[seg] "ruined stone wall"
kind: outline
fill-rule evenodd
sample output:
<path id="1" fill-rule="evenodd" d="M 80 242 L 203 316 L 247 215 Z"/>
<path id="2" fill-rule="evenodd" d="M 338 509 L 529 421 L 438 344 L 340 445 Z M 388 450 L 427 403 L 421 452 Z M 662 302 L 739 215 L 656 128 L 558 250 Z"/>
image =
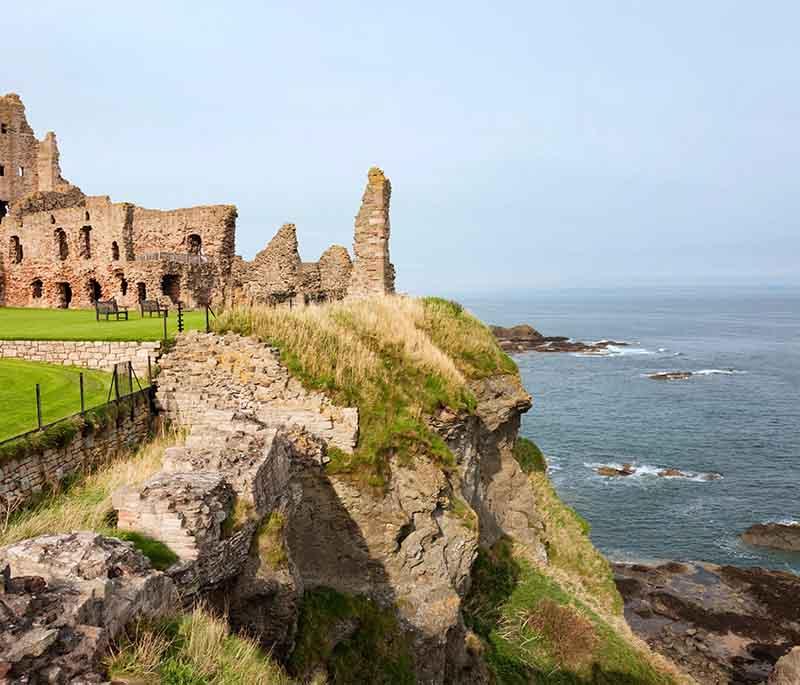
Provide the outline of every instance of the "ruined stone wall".
<path id="1" fill-rule="evenodd" d="M 395 290 L 395 271 L 389 256 L 390 219 L 389 214 L 391 191 L 391 183 L 380 168 L 374 167 L 369 170 L 367 183 L 359 212 L 355 220 L 354 252 L 355 256 L 348 291 L 349 296 L 356 297 L 392 294 Z"/>
<path id="2" fill-rule="evenodd" d="M 152 426 L 151 403 L 143 393 L 134 396 L 134 411 L 132 420 L 129 412 L 122 412 L 117 422 L 111 420 L 108 426 L 93 431 L 79 432 L 65 447 L 45 449 L 31 453 L 21 458 L 0 462 L 0 515 L 8 508 L 17 508 L 48 486 L 54 486 L 69 475 L 103 463 L 123 453 L 134 449 L 145 441 Z"/>
<path id="3" fill-rule="evenodd" d="M 135 372 L 143 379 L 148 371 L 148 356 L 155 363 L 161 351 L 161 341 L 143 342 L 61 341 L 0 340 L 0 358 L 16 358 L 31 361 L 76 366 L 111 371 L 115 364 L 125 364 L 131 360 Z"/>

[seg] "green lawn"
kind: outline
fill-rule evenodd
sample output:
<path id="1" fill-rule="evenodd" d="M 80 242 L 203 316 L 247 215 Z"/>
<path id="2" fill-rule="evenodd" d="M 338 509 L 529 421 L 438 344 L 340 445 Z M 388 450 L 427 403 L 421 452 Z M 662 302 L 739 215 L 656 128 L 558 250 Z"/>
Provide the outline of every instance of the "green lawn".
<path id="1" fill-rule="evenodd" d="M 130 321 L 104 320 L 96 322 L 94 310 L 37 309 L 31 308 L 0 308 L 0 340 L 93 340 L 126 341 L 158 340 L 163 338 L 163 320 L 155 317 L 141 317 L 138 311 L 130 311 Z M 185 330 L 205 328 L 205 311 L 184 312 Z M 167 332 L 169 337 L 173 337 L 177 332 L 177 312 L 171 307 L 167 321 Z"/>
<path id="2" fill-rule="evenodd" d="M 35 385 L 40 383 L 43 423 L 49 423 L 80 411 L 79 372 L 84 373 L 84 389 L 87 409 L 106 402 L 112 374 L 106 372 L 13 359 L 0 359 L 0 441 L 37 427 Z"/>

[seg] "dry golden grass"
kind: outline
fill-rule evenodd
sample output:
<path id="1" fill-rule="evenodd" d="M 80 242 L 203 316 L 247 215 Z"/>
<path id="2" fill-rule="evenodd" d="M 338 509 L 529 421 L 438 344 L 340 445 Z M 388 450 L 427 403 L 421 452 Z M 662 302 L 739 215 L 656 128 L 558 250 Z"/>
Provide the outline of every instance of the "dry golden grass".
<path id="1" fill-rule="evenodd" d="M 122 485 L 139 485 L 160 470 L 164 449 L 175 444 L 178 438 L 175 434 L 165 434 L 157 437 L 136 452 L 113 461 L 84 476 L 65 489 L 55 491 L 31 508 L 22 510 L 8 517 L 0 523 L 0 547 L 44 534 L 65 533 L 80 530 L 91 530 L 108 533 L 110 529 L 108 517 L 112 510 L 111 494 Z"/>
<path id="2" fill-rule="evenodd" d="M 543 599 L 529 613 L 524 622 L 546 638 L 550 646 L 551 651 L 559 666 L 578 667 L 591 660 L 599 641 L 591 621 L 569 605 L 562 605 L 550 599 Z"/>

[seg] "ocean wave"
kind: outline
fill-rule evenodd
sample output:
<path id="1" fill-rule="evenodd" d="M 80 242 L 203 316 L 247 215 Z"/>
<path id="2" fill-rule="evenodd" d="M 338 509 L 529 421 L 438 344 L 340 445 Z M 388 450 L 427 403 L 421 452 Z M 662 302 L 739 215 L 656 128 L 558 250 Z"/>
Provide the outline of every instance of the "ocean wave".
<path id="1" fill-rule="evenodd" d="M 585 352 L 575 352 L 571 355 L 578 357 L 609 357 L 639 355 L 651 355 L 656 354 L 654 351 L 639 347 L 608 345 L 607 347 Z"/>
<path id="2" fill-rule="evenodd" d="M 702 375 L 706 376 L 711 375 L 727 375 L 746 374 L 746 371 L 729 368 L 730 369 L 702 369 L 697 371 L 691 372 L 695 375 Z"/>
<path id="3" fill-rule="evenodd" d="M 705 376 L 724 375 L 728 376 L 733 375 L 746 374 L 747 371 L 729 368 L 730 369 L 703 369 L 691 371 L 676 370 L 649 372 L 640 374 L 641 377 L 664 381 L 672 381 L 687 380 L 692 377 L 699 376 Z"/>
<path id="4" fill-rule="evenodd" d="M 772 523 L 780 525 L 791 526 L 796 526 L 800 527 L 800 521 L 794 519 L 785 518 L 781 519 L 769 519 L 763 522 L 763 523 L 767 524 Z"/>
<path id="5" fill-rule="evenodd" d="M 671 467 L 657 466 L 645 464 L 638 464 L 631 462 L 622 463 L 610 462 L 590 462 L 582 464 L 587 468 L 592 469 L 597 477 L 606 480 L 623 481 L 649 479 L 670 480 L 682 480 L 701 483 L 708 483 L 724 479 L 721 474 L 714 472 L 697 472 Z M 610 476 L 603 476 L 597 473 L 598 468 L 608 468 L 620 471 L 624 470 L 627 466 L 634 470 L 628 475 Z M 666 473 L 671 470 L 678 471 L 678 473 L 672 474 Z"/>

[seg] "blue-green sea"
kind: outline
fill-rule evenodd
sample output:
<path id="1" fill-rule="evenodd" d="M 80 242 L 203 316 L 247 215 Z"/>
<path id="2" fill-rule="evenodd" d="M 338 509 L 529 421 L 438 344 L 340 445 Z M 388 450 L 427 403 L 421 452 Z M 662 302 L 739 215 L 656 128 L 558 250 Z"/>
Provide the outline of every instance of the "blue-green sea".
<path id="1" fill-rule="evenodd" d="M 800 573 L 800 555 L 781 554 L 746 546 L 738 536 L 750 524 L 773 521 L 800 521 L 800 288 L 739 288 L 601 289 L 570 289 L 455 297 L 484 321 L 504 325 L 528 322 L 545 335 L 565 335 L 584 341 L 610 339 L 630 342 L 605 356 L 523 353 L 515 357 L 535 406 L 523 419 L 522 433 L 536 441 L 549 459 L 552 478 L 561 496 L 591 522 L 593 542 L 612 559 L 680 559 L 772 567 Z M 595 474 L 595 467 L 630 462 L 639 468 L 636 475 L 612 480 Z M 686 381 L 660 382 L 646 378 L 649 373 L 675 370 L 700 372 Z M 689 477 L 665 479 L 656 474 L 663 468 L 678 468 Z M 709 472 L 723 475 L 720 480 L 702 480 Z"/>

